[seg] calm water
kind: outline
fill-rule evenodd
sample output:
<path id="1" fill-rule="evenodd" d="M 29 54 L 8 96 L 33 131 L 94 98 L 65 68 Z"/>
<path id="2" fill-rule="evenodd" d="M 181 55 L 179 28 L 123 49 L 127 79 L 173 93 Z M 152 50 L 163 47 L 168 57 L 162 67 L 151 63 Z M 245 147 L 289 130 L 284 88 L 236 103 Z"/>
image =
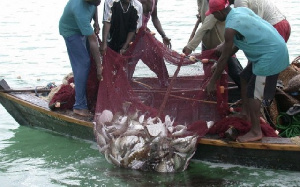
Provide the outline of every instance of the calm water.
<path id="1" fill-rule="evenodd" d="M 90 142 L 63 136 L 39 129 L 35 129 L 19 126 L 0 104 L 0 186 L 84 186 L 193 186 L 300 186 L 300 172 L 293 172 L 252 168 L 233 165 L 216 164 L 192 161 L 188 170 L 182 173 L 170 174 L 161 174 L 120 169 L 107 163 L 103 156 L 99 153 L 94 142 Z M 27 0 L 18 1 L 8 0 L 0 0 L 0 79 L 4 79 L 14 88 L 32 86 L 44 86 L 51 81 L 60 84 L 62 77 L 71 71 L 63 39 L 58 33 L 58 21 L 67 0 L 53 0 L 49 1 Z M 196 0 L 159 0 L 159 17 L 166 33 L 172 40 L 173 48 L 179 52 L 184 47 L 195 22 L 196 6 Z M 286 15 L 292 26 L 292 33 L 288 45 L 291 61 L 300 54 L 300 14 L 298 10 L 300 4 L 299 0 L 273 0 Z M 136 75 L 153 75 L 143 65 L 139 65 L 139 69 L 146 70 Z M 242 53 L 237 53 L 243 65 L 246 61 Z M 168 65 L 169 71 L 175 70 L 174 66 Z M 99 8 L 101 13 L 103 3 Z M 197 66 L 195 71 L 201 71 Z M 187 73 L 183 68 L 182 74 Z M 100 20 L 103 14 L 99 13 Z"/>

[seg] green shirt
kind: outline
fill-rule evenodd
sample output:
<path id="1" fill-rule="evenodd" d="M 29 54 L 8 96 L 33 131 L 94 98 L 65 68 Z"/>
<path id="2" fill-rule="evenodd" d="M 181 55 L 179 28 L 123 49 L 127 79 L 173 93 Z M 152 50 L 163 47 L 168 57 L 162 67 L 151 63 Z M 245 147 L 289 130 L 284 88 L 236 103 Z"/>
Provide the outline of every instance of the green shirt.
<path id="1" fill-rule="evenodd" d="M 287 47 L 285 42 L 281 35 L 277 31 L 272 25 L 257 15 L 251 10 L 244 7 L 238 8 L 232 8 L 227 17 L 225 23 L 225 28 L 230 28 L 235 30 L 239 33 L 234 36 L 234 42 L 235 46 L 242 50 L 249 61 L 252 62 L 253 68 L 253 74 L 260 76 L 269 76 L 277 74 L 284 70 L 289 64 L 289 56 Z"/>
<path id="2" fill-rule="evenodd" d="M 77 34 L 79 34 L 87 36 L 91 35 L 94 33 L 93 29 L 91 25 L 91 21 L 95 13 L 96 8 L 97 7 L 88 3 L 83 0 L 69 0 L 60 19 L 59 24 L 59 32 L 61 36 L 68 37 Z"/>

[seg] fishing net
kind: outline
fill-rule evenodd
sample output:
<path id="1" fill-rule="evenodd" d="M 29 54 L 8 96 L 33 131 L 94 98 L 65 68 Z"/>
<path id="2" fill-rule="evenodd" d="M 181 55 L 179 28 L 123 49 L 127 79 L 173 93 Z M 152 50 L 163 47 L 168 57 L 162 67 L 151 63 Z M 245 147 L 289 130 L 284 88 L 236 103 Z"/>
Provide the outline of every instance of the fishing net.
<path id="1" fill-rule="evenodd" d="M 124 112 L 124 103 L 130 103 L 130 106 L 126 110 L 134 112 L 138 109 L 141 113 L 145 113 L 152 117 L 160 114 L 158 110 L 163 102 L 163 98 L 157 99 L 161 102 L 152 102 L 151 106 L 147 105 L 140 99 L 140 95 L 136 93 L 132 87 L 132 79 L 127 79 L 129 73 L 133 71 L 137 61 L 142 60 L 149 68 L 155 72 L 159 80 L 164 81 L 168 76 L 167 70 L 165 66 L 165 61 L 178 66 L 184 66 L 196 63 L 188 58 L 182 56 L 175 51 L 166 47 L 154 37 L 151 33 L 146 31 L 142 32 L 140 31 L 135 40 L 128 50 L 126 54 L 122 56 L 115 52 L 109 49 L 103 59 L 103 81 L 100 82 L 99 87 L 96 108 L 96 113 L 101 112 L 106 109 L 114 112 Z M 180 102 L 184 103 L 189 106 L 189 110 L 186 111 L 187 115 L 191 113 L 192 108 L 199 107 L 199 103 L 198 100 L 207 100 L 207 96 L 204 89 L 211 75 L 211 66 L 214 64 L 211 62 L 203 65 L 204 69 L 204 74 L 198 83 L 200 91 L 195 94 L 190 98 L 182 99 Z M 227 89 L 222 90 L 217 89 L 217 95 L 212 102 L 212 106 L 206 108 L 207 103 L 204 102 L 203 107 L 213 111 L 206 111 L 206 118 L 215 119 L 225 115 L 225 110 L 227 110 Z M 198 59 L 202 59 L 206 58 L 211 59 L 217 59 L 213 50 L 198 54 L 192 54 Z M 151 95 L 155 94 L 154 88 L 151 93 L 151 88 L 156 84 L 159 86 L 160 81 L 154 79 L 152 80 L 157 82 L 144 83 L 150 90 L 145 90 Z M 227 75 L 224 75 L 218 83 L 218 89 L 220 86 L 227 88 Z M 166 105 L 170 105 L 173 100 L 171 98 Z M 182 88 L 182 93 L 184 89 L 192 89 L 191 88 Z M 165 92 L 159 95 L 164 96 Z M 219 116 L 215 116 L 217 112 Z M 176 118 L 178 115 L 172 116 Z M 182 119 L 180 122 L 184 122 Z M 167 114 L 163 112 L 162 114 Z"/>
<path id="2" fill-rule="evenodd" d="M 109 110 L 114 113 L 133 113 L 138 112 L 148 117 L 159 117 L 163 120 L 165 115 L 168 115 L 175 119 L 175 124 L 182 124 L 188 126 L 190 131 L 197 132 L 198 136 L 203 136 L 207 133 L 207 129 L 203 127 L 209 121 L 217 122 L 229 114 L 228 99 L 228 76 L 225 71 L 222 75 L 216 86 L 216 92 L 212 95 L 207 95 L 205 88 L 212 74 L 211 67 L 218 58 L 212 50 L 203 51 L 201 54 L 197 53 L 192 54 L 197 60 L 193 61 L 188 57 L 184 57 L 174 50 L 167 48 L 164 44 L 159 41 L 146 29 L 141 29 L 125 54 L 121 55 L 108 48 L 106 55 L 102 58 L 103 72 L 103 80 L 99 82 L 96 77 L 96 69 L 92 58 L 91 68 L 87 86 L 87 94 L 88 106 L 91 111 L 95 113 L 100 113 L 104 110 Z M 74 79 L 70 79 L 67 84 L 61 87 L 59 91 L 54 95 L 49 103 L 50 106 L 57 102 L 63 103 L 60 107 L 55 109 L 72 109 L 74 102 L 74 89 L 70 89 Z M 194 69 L 202 69 L 203 74 L 189 75 L 185 77 L 175 77 L 170 94 L 167 88 L 161 88 L 160 81 L 165 81 L 172 82 L 173 77 L 169 78 L 165 62 L 175 65 L 175 68 L 184 66 L 192 68 L 191 72 L 198 72 Z M 147 65 L 157 76 L 157 78 L 148 78 L 147 81 L 141 82 L 137 79 L 130 76 L 134 71 L 136 63 L 140 61 Z M 206 63 L 195 63 L 203 59 L 211 59 Z M 192 84 L 186 84 L 184 83 L 193 80 Z M 167 93 L 170 97 L 165 97 Z"/>
<path id="3" fill-rule="evenodd" d="M 173 85 L 181 66 L 188 65 L 196 63 L 167 48 L 148 32 L 139 32 L 135 41 L 130 47 L 126 54 L 122 56 L 109 48 L 102 60 L 103 72 L 103 80 L 99 84 L 95 118 L 94 132 L 98 145 L 99 151 L 104 154 L 107 161 L 120 167 L 145 170 L 153 170 L 159 172 L 173 172 L 184 171 L 195 152 L 198 137 L 194 132 L 191 134 L 186 133 L 186 124 L 193 120 L 193 112 L 199 109 L 199 104 L 198 100 L 207 98 L 206 93 L 203 89 L 209 79 L 211 63 L 204 65 L 205 69 L 205 73 L 207 77 L 203 76 L 202 79 L 197 81 L 197 85 L 189 85 L 189 87 L 173 88 L 180 91 L 176 94 L 171 91 L 171 87 L 180 85 Z M 140 59 L 157 75 L 158 79 L 148 79 L 149 81 L 137 82 L 132 76 L 136 64 Z M 227 98 L 223 92 L 218 89 L 217 94 L 220 99 L 215 100 L 211 111 L 205 113 L 210 115 L 206 117 L 215 119 L 217 112 L 219 117 L 224 110 L 227 103 Z M 178 66 L 167 90 L 160 87 L 167 86 L 168 76 L 165 60 Z M 198 59 L 213 57 L 214 52 L 209 50 L 206 54 L 197 54 Z M 223 88 L 227 82 L 226 77 L 217 83 L 220 87 L 220 82 L 224 83 Z M 185 90 L 190 90 L 194 91 L 191 95 L 188 91 L 185 96 Z M 200 107 L 204 112 L 205 105 Z M 192 89 L 197 86 L 199 89 Z M 206 111 L 211 109 L 206 107 Z"/>
<path id="4" fill-rule="evenodd" d="M 75 91 L 74 86 L 75 88 L 73 73 L 69 73 L 71 74 L 66 75 L 62 81 L 62 84 L 52 89 L 48 96 L 49 106 L 50 110 L 65 110 L 72 109 L 75 102 Z M 91 112 L 95 112 L 95 103 L 97 99 L 97 94 L 99 82 L 97 79 L 96 65 L 97 64 L 93 63 L 93 58 L 91 58 L 91 62 L 92 60 L 90 71 L 87 82 L 87 101 L 88 107 Z"/>

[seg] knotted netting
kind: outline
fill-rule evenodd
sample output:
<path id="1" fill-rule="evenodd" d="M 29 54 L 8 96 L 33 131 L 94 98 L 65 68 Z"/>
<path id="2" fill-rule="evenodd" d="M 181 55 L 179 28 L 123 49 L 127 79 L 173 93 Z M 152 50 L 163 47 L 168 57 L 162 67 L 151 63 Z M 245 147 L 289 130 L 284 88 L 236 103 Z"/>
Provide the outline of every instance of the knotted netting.
<path id="1" fill-rule="evenodd" d="M 189 57 L 185 57 L 174 50 L 167 48 L 164 44 L 159 41 L 146 29 L 141 29 L 126 53 L 122 55 L 108 48 L 106 55 L 102 57 L 103 74 L 103 80 L 99 82 L 97 79 L 95 64 L 93 58 L 91 58 L 91 67 L 87 85 L 87 96 L 88 106 L 91 111 L 95 113 L 100 113 L 104 110 L 109 110 L 115 113 L 134 112 L 139 111 L 139 113 L 148 116 L 154 117 L 158 115 L 163 119 L 164 115 L 168 114 L 181 124 L 189 124 L 198 121 L 215 121 L 225 117 L 228 112 L 228 77 L 226 73 L 222 74 L 221 79 L 217 82 L 215 95 L 207 95 L 205 88 L 212 74 L 211 69 L 213 61 L 206 63 L 195 63 L 204 59 L 209 59 L 216 60 L 218 59 L 213 50 L 203 51 L 201 54 L 197 53 L 190 55 L 195 57 L 197 61 L 192 61 Z M 152 86 L 146 85 L 147 89 L 137 92 L 136 84 L 134 84 L 134 79 L 129 76 L 130 72 L 134 70 L 136 63 L 140 60 L 146 64 L 158 77 L 148 84 Z M 49 106 L 59 102 L 64 104 L 54 110 L 65 109 L 72 109 L 74 102 L 75 90 L 70 87 L 73 79 L 69 79 L 68 84 L 62 86 L 54 95 L 50 101 Z M 175 65 L 176 68 L 194 66 L 190 69 L 197 69 L 201 68 L 203 74 L 195 74 L 187 75 L 188 79 L 193 79 L 193 84 L 181 85 L 181 81 L 186 82 L 184 77 L 169 77 L 165 62 Z M 170 87 L 171 92 L 167 93 L 167 87 L 161 88 L 160 81 L 156 80 L 166 80 L 170 83 L 174 79 L 175 84 Z M 151 103 L 145 101 L 141 95 L 142 92 L 152 98 Z M 163 97 L 167 94 L 170 97 Z M 163 102 L 166 106 L 162 107 Z M 192 70 L 189 72 L 198 72 Z"/>
<path id="2" fill-rule="evenodd" d="M 129 111 L 133 112 L 137 110 L 150 116 L 157 116 L 163 100 L 163 99 L 159 102 L 152 102 L 151 106 L 147 105 L 145 101 L 141 100 L 139 94 L 135 92 L 135 88 L 132 88 L 132 75 L 134 71 L 136 63 L 140 60 L 150 68 L 157 76 L 156 84 L 160 85 L 161 81 L 167 81 L 171 82 L 172 78 L 176 82 L 177 78 L 169 77 L 165 62 L 167 62 L 176 66 L 186 66 L 195 64 L 195 62 L 173 50 L 168 48 L 154 37 L 147 29 L 140 29 L 134 41 L 124 55 L 121 55 L 109 49 L 102 60 L 103 70 L 103 80 L 99 84 L 98 94 L 96 108 L 96 113 L 100 113 L 106 109 L 115 112 L 123 112 L 124 108 L 123 103 L 130 103 Z M 223 74 L 222 78 L 217 83 L 216 87 L 218 88 L 222 87 L 225 89 L 216 89 L 216 96 L 208 97 L 205 91 L 205 87 L 212 75 L 211 71 L 212 61 L 208 61 L 210 62 L 203 64 L 204 75 L 188 75 L 191 76 L 201 76 L 197 85 L 186 88 L 182 88 L 182 95 L 187 90 L 192 89 L 190 90 L 198 89 L 199 91 L 190 98 L 184 98 L 179 102 L 190 103 L 191 107 L 202 107 L 199 105 L 203 105 L 203 113 L 205 110 L 205 119 L 216 120 L 226 115 L 228 108 L 227 99 L 228 101 L 227 80 L 227 75 Z M 211 59 L 216 60 L 218 59 L 213 50 L 207 50 L 200 54 L 192 54 L 197 60 L 206 59 Z M 151 86 L 148 86 L 148 90 L 149 94 L 155 94 L 155 90 L 151 93 Z M 166 89 L 162 90 L 161 96 L 162 95 L 168 94 Z M 169 106 L 172 102 L 172 99 L 166 99 Z M 172 116 L 175 118 L 181 118 L 177 116 Z M 166 114 L 163 110 L 162 114 Z M 206 101 L 211 99 L 211 101 Z"/>

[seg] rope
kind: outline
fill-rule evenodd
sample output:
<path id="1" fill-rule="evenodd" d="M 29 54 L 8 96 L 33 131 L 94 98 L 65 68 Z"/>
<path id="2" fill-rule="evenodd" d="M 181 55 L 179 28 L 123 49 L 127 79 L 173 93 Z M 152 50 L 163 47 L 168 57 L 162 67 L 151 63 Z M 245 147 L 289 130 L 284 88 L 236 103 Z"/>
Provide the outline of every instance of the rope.
<path id="1" fill-rule="evenodd" d="M 182 59 L 181 62 L 178 66 L 173 76 L 169 86 L 168 87 L 166 92 L 162 103 L 159 109 L 158 115 L 157 115 L 159 118 L 162 113 L 164 109 L 170 95 L 171 91 L 172 88 L 179 72 L 183 61 Z"/>
<path id="2" fill-rule="evenodd" d="M 204 103 L 213 104 L 217 104 L 217 102 L 216 101 L 202 100 L 192 98 L 180 96 L 175 95 L 171 94 L 168 96 L 175 98 L 184 99 L 182 100 L 192 101 Z M 149 88 L 150 89 L 154 88 L 149 85 L 141 82 L 140 82 L 136 80 L 132 81 L 135 82 L 144 86 L 145 87 Z M 230 105 L 235 103 L 228 103 Z M 159 94 L 164 94 L 165 92 L 161 93 Z"/>
<path id="3" fill-rule="evenodd" d="M 281 131 L 279 134 L 279 136 L 283 137 L 287 137 L 289 138 L 293 137 L 298 136 L 300 135 L 300 115 L 289 116 L 289 115 L 285 113 L 280 113 L 282 114 L 279 114 L 276 120 L 277 121 L 276 126 L 277 129 Z M 286 124 L 283 125 L 282 123 L 281 125 L 280 118 L 282 122 Z"/>

